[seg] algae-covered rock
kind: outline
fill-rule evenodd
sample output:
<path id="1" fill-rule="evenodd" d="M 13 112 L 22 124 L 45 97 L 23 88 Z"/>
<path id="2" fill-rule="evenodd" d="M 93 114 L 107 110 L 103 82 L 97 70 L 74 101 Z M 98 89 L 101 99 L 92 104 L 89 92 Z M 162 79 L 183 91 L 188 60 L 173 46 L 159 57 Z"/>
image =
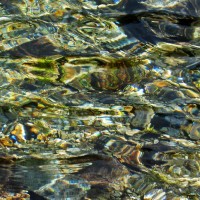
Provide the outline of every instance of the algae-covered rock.
<path id="1" fill-rule="evenodd" d="M 81 200 L 85 199 L 142 200 L 186 200 L 200 199 L 199 179 L 200 175 L 200 133 L 200 96 L 199 25 L 200 5 L 198 0 L 57 0 L 25 0 L 11 1 L 1 0 L 0 5 L 0 140 L 0 199 L 68 199 Z"/>

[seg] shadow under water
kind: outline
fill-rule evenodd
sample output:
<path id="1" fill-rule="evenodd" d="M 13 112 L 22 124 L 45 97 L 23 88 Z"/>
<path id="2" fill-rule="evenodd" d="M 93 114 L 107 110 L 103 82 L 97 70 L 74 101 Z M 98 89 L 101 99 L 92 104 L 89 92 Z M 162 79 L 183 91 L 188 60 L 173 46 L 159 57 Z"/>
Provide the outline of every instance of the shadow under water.
<path id="1" fill-rule="evenodd" d="M 67 200 L 102 199 L 125 200 L 196 200 L 200 199 L 200 58 L 200 3 L 196 0 L 59 0 L 25 0 L 11 1 L 3 0 L 0 4 L 0 147 L 0 199 L 25 199 L 40 200 L 44 199 Z"/>

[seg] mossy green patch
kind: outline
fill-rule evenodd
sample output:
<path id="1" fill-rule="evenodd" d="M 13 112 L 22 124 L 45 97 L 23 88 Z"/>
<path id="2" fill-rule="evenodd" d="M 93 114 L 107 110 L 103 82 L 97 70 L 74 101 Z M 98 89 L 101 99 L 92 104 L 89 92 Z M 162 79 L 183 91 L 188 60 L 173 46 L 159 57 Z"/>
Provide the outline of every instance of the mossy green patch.
<path id="1" fill-rule="evenodd" d="M 48 59 L 39 59 L 39 61 L 38 59 L 36 63 L 34 63 L 34 67 L 35 66 L 39 68 L 48 69 L 53 69 L 55 66 L 55 61 Z"/>

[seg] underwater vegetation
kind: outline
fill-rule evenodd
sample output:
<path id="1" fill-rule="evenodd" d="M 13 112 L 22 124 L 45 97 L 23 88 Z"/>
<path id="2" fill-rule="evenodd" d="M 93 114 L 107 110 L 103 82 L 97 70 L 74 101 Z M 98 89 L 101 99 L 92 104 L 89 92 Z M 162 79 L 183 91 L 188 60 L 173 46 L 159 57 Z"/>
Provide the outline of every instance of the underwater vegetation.
<path id="1" fill-rule="evenodd" d="M 0 188 L 0 199 L 14 200 L 18 199 L 81 200 L 105 200 L 109 199 L 118 200 L 200 200 L 200 42 L 200 2 L 196 0 L 52 0 L 2 0 L 0 4 Z"/>

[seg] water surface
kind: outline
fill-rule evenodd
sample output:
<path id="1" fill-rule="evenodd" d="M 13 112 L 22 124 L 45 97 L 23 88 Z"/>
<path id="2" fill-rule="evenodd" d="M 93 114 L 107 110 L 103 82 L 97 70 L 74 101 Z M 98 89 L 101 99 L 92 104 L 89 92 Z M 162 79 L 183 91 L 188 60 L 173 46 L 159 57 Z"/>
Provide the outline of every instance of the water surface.
<path id="1" fill-rule="evenodd" d="M 0 4 L 0 147 L 0 199 L 13 198 L 36 199 L 53 199 L 57 200 L 66 199 L 76 200 L 89 199 L 111 199 L 178 200 L 196 200 L 200 198 L 200 153 L 199 149 L 200 129 L 200 55 L 199 47 L 200 29 L 199 25 L 200 9 L 200 3 L 196 0 L 81 0 L 24 0 L 12 1 L 3 0 Z"/>

